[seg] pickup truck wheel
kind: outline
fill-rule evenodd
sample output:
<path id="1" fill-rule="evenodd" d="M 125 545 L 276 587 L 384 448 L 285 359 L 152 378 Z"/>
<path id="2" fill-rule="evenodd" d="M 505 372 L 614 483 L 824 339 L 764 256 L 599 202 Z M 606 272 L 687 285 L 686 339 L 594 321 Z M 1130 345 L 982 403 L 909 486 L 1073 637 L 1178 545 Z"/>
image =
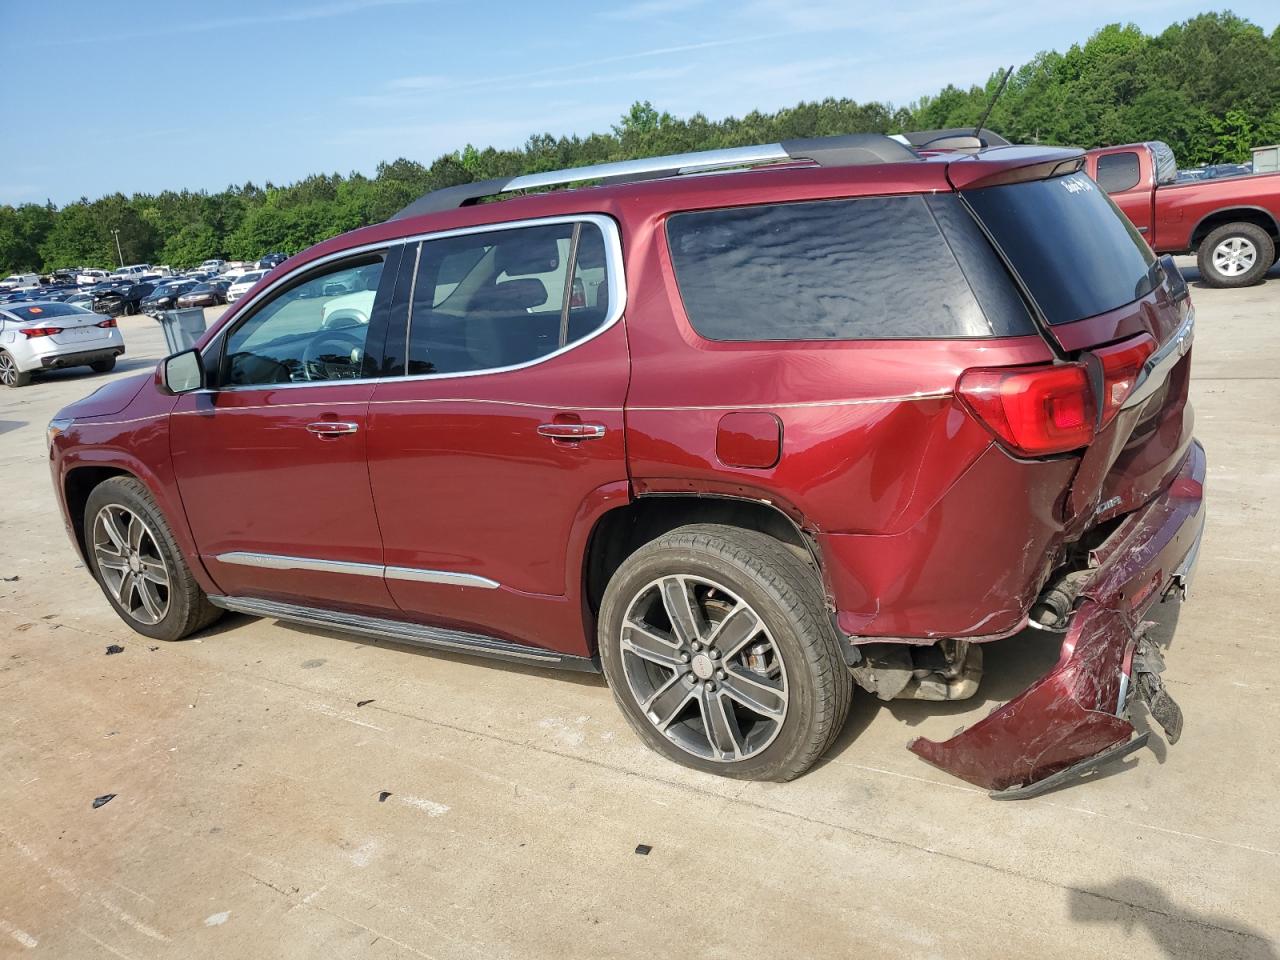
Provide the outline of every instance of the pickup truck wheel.
<path id="1" fill-rule="evenodd" d="M 827 613 L 817 572 L 780 542 L 761 533 L 707 523 L 681 527 L 640 548 L 623 562 L 606 587 L 599 620 L 599 647 L 604 671 L 622 712 L 646 744 L 676 762 L 702 771 L 742 779 L 784 781 L 802 774 L 830 747 L 846 720 L 851 694 L 851 679 Z"/>
<path id="2" fill-rule="evenodd" d="M 21 387 L 30 384 L 33 373 L 20 371 L 15 360 L 6 352 L 0 349 L 0 383 L 8 387 Z"/>
<path id="3" fill-rule="evenodd" d="M 1244 287 L 1260 282 L 1274 261 L 1276 254 L 1275 244 L 1269 234 L 1262 228 L 1252 223 L 1242 222 L 1223 225 L 1212 230 L 1202 242 L 1198 250 L 1197 261 L 1201 275 L 1209 286 L 1224 288 Z"/>
<path id="4" fill-rule="evenodd" d="M 211 624 L 223 613 L 211 604 L 191 574 L 165 520 L 146 487 L 134 478 L 114 477 L 96 486 L 87 499 L 84 518 L 84 536 L 91 570 L 111 605 L 130 628 L 150 638 L 168 641 L 179 640 Z"/>

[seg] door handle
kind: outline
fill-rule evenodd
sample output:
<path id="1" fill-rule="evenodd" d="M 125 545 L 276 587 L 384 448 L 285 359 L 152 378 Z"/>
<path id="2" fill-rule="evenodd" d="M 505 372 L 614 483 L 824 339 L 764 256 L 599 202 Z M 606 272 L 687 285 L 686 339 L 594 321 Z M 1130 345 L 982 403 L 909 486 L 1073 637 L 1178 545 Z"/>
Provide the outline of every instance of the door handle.
<path id="1" fill-rule="evenodd" d="M 538 425 L 537 430 L 539 435 L 562 441 L 576 441 L 603 438 L 607 432 L 604 424 L 590 423 L 554 422 Z"/>
<path id="2" fill-rule="evenodd" d="M 338 421 L 320 421 L 307 424 L 306 429 L 310 432 L 324 439 L 332 439 L 345 434 L 354 434 L 359 430 L 358 423 Z"/>

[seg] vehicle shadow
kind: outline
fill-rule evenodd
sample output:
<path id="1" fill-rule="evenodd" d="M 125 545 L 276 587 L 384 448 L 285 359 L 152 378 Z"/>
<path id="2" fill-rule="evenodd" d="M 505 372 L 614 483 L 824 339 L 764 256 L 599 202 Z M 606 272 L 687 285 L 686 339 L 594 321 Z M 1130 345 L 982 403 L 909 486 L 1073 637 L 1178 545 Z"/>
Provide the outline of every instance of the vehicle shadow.
<path id="1" fill-rule="evenodd" d="M 1179 267 L 1185 281 L 1199 289 L 1210 289 L 1204 281 L 1198 267 L 1194 263 Z M 1280 280 L 1280 260 L 1264 275 L 1263 284 L 1273 280 Z"/>
<path id="2" fill-rule="evenodd" d="M 19 429 L 27 425 L 27 422 L 21 421 L 12 421 L 0 420 L 0 434 Z"/>
<path id="3" fill-rule="evenodd" d="M 1125 936 L 1131 936 L 1137 927 L 1142 926 L 1167 958 L 1233 957 L 1248 960 L 1280 960 L 1274 940 L 1261 931 L 1243 926 L 1231 918 L 1188 910 L 1172 903 L 1161 888 L 1143 878 L 1127 877 L 1105 886 L 1088 889 L 1071 889 L 1069 895 L 1070 916 L 1073 922 L 1116 926 Z"/>

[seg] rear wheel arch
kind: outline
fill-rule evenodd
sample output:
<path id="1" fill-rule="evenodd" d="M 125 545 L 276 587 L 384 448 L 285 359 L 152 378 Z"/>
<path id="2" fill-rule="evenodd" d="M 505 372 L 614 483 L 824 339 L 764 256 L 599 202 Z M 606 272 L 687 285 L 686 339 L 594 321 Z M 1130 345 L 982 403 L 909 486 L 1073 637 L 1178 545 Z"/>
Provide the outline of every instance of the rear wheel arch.
<path id="1" fill-rule="evenodd" d="M 588 538 L 582 567 L 584 601 L 593 622 L 598 612 L 609 580 L 625 560 L 639 549 L 677 528 L 694 524 L 715 524 L 762 533 L 778 541 L 811 566 L 829 603 L 830 593 L 822 573 L 822 560 L 816 541 L 790 514 L 771 502 L 726 495 L 664 493 L 642 495 L 598 518 Z M 594 648 L 596 638 L 589 624 L 589 641 Z"/>
<path id="2" fill-rule="evenodd" d="M 1273 239 L 1280 243 L 1280 224 L 1269 211 L 1258 207 L 1233 207 L 1212 212 L 1201 219 L 1192 230 L 1189 243 L 1190 249 L 1195 252 L 1213 230 L 1224 225 L 1234 223 L 1253 223 L 1269 233 Z"/>

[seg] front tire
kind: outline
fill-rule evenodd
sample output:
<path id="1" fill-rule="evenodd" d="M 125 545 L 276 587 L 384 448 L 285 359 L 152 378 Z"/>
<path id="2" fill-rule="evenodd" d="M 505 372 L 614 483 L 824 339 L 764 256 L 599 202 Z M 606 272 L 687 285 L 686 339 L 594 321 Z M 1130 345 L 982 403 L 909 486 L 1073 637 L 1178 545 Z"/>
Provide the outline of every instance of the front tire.
<path id="1" fill-rule="evenodd" d="M 111 605 L 125 623 L 137 632 L 153 639 L 169 641 L 179 640 L 213 623 L 223 612 L 210 603 L 190 572 L 165 520 L 146 487 L 133 477 L 114 477 L 96 486 L 87 499 L 84 517 L 84 535 L 90 568 Z"/>
<path id="2" fill-rule="evenodd" d="M 640 548 L 623 562 L 606 587 L 599 620 L 599 647 L 604 671 L 621 710 L 645 743 L 673 761 L 702 771 L 740 779 L 786 781 L 803 773 L 830 747 L 847 718 L 852 682 L 827 613 L 816 570 L 777 540 L 756 531 L 708 524 L 681 527 Z"/>
<path id="3" fill-rule="evenodd" d="M 1227 223 L 1211 231 L 1202 242 L 1197 252 L 1197 264 L 1202 277 L 1210 287 L 1237 288 L 1260 283 L 1277 256 L 1275 244 L 1268 232 L 1252 222 Z"/>
<path id="4" fill-rule="evenodd" d="M 33 373 L 20 371 L 14 358 L 7 351 L 0 350 L 0 383 L 8 387 L 15 388 L 30 385 Z"/>

